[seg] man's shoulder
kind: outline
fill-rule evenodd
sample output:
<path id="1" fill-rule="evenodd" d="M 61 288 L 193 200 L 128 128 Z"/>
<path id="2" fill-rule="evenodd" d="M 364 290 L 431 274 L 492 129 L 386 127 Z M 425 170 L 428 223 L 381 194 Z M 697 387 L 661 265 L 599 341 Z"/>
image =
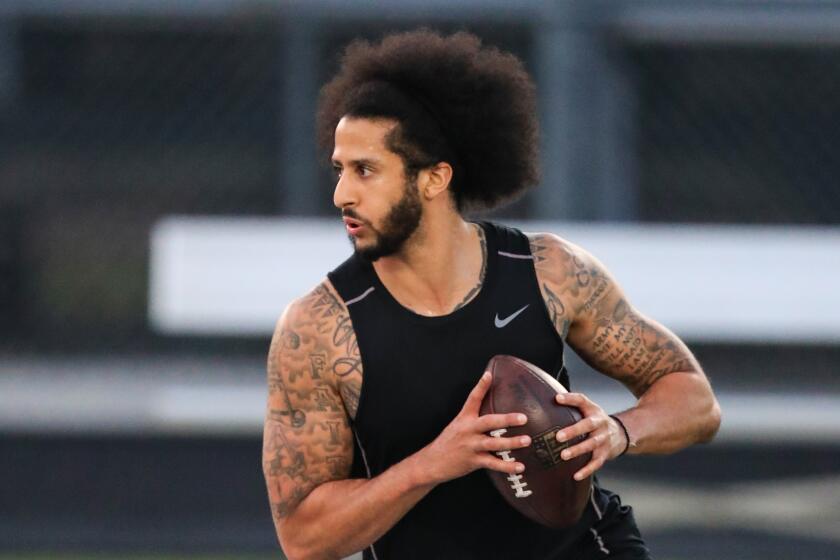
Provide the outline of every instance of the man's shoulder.
<path id="1" fill-rule="evenodd" d="M 558 248 L 565 247 L 570 244 L 570 242 L 556 234 L 549 232 L 533 232 L 523 231 L 524 234 L 528 239 L 532 246 L 536 246 L 548 248 Z"/>
<path id="2" fill-rule="evenodd" d="M 527 233 L 531 248 L 538 280 L 547 300 L 553 297 L 562 302 L 564 307 L 572 309 L 582 309 L 591 303 L 590 299 L 602 297 L 615 283 L 610 273 L 599 260 L 582 247 L 555 234 L 554 233 Z"/>
<path id="3" fill-rule="evenodd" d="M 278 320 L 277 329 L 288 328 L 304 324 L 309 324 L 315 321 L 322 327 L 331 320 L 336 320 L 347 312 L 346 305 L 328 277 L 324 279 L 306 293 L 290 302 Z"/>
<path id="4" fill-rule="evenodd" d="M 549 232 L 525 232 L 535 262 L 535 266 L 539 269 L 573 266 L 576 261 L 586 260 L 589 254 L 579 246 L 560 236 Z"/>

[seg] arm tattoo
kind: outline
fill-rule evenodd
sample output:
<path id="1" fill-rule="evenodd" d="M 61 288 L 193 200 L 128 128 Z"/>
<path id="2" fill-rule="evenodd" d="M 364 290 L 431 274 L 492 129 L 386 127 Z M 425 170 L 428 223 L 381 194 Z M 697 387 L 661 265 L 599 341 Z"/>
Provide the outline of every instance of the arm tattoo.
<path id="1" fill-rule="evenodd" d="M 603 373 L 621 381 L 639 397 L 657 380 L 668 373 L 701 371 L 688 349 L 675 335 L 657 323 L 646 318 L 635 310 L 624 298 L 621 290 L 600 263 L 581 250 L 565 243 L 553 236 L 538 234 L 530 237 L 532 253 L 545 304 L 557 332 L 569 342 L 585 361 Z"/>
<path id="2" fill-rule="evenodd" d="M 361 385 L 359 381 L 354 379 L 343 382 L 340 389 L 342 398 L 349 415 L 351 410 L 356 411 L 358 407 L 361 390 Z"/>
<path id="3" fill-rule="evenodd" d="M 596 327 L 589 333 L 589 343 L 586 349 L 586 359 L 599 369 L 612 373 L 614 377 L 630 388 L 637 396 L 642 394 L 656 381 L 665 375 L 679 371 L 686 372 L 700 371 L 695 361 L 685 346 L 671 333 L 656 323 L 648 320 L 637 312 L 622 298 L 610 308 L 606 306 L 597 310 Z"/>
<path id="4" fill-rule="evenodd" d="M 362 371 L 360 354 L 347 309 L 326 285 L 322 284 L 306 297 L 293 304 L 273 338 L 268 357 L 268 379 L 269 399 L 263 435 L 263 469 L 268 489 L 272 514 L 276 522 L 289 515 L 314 488 L 325 482 L 349 476 L 353 450 L 350 419 L 355 417 L 362 385 Z"/>
<path id="5" fill-rule="evenodd" d="M 531 252 L 534 258 L 534 264 L 546 308 L 557 333 L 565 340 L 573 319 L 575 310 L 572 305 L 593 281 L 592 273 L 577 256 L 560 250 L 548 235 L 538 234 L 529 237 Z"/>
<path id="6" fill-rule="evenodd" d="M 565 307 L 560 299 L 551 290 L 546 283 L 542 283 L 542 288 L 545 303 L 549 312 L 549 316 L 551 321 L 561 338 L 565 339 L 568 333 L 568 329 L 571 321 L 567 316 L 565 311 Z"/>
<path id="7" fill-rule="evenodd" d="M 337 377 L 340 388 L 346 384 L 355 384 L 361 387 L 362 377 L 362 361 L 356 337 L 347 308 L 325 285 L 321 283 L 307 299 L 311 302 L 311 313 L 317 324 L 316 328 L 319 333 L 331 336 L 332 350 L 329 361 L 324 355 L 324 367 L 328 364 L 332 372 Z M 349 403 L 344 402 L 351 419 L 354 419 L 357 411 L 358 397 Z M 342 397 L 346 394 L 340 389 Z"/>
<path id="8" fill-rule="evenodd" d="M 288 424 L 294 427 L 301 427 L 305 422 L 306 415 L 303 411 L 292 406 L 290 396 L 279 368 L 268 368 L 268 383 L 270 396 L 280 396 L 279 408 L 271 409 L 271 414 L 278 418 L 284 417 Z M 277 359 L 282 349 L 296 350 L 300 345 L 300 338 L 296 333 L 285 329 L 280 331 L 279 344 L 272 344 L 269 354 L 269 365 Z M 289 374 L 289 382 L 294 382 L 298 375 L 298 371 L 292 370 Z"/>

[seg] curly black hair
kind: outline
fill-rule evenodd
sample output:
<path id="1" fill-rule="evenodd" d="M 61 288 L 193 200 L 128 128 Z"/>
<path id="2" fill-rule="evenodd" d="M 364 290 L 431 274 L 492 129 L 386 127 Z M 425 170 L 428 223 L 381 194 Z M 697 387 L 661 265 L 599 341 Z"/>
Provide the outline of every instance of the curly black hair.
<path id="1" fill-rule="evenodd" d="M 399 124 L 387 139 L 387 147 L 402 158 L 409 176 L 442 161 L 449 163 L 454 169 L 451 189 L 458 210 L 491 209 L 513 199 L 539 181 L 538 158 L 538 135 L 535 88 L 521 61 L 513 55 L 481 44 L 481 40 L 473 34 L 461 32 L 446 36 L 427 29 L 387 35 L 376 45 L 358 39 L 345 48 L 339 73 L 321 89 L 317 126 L 319 143 L 324 150 L 332 150 L 336 125 L 343 116 L 395 119 Z"/>

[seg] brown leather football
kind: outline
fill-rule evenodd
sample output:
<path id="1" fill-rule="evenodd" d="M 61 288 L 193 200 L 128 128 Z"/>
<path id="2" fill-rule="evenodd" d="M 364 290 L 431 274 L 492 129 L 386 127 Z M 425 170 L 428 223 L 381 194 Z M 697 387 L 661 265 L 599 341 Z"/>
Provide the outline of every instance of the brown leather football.
<path id="1" fill-rule="evenodd" d="M 555 400 L 555 394 L 567 391 L 556 379 L 532 364 L 510 355 L 496 355 L 490 361 L 486 369 L 493 374 L 492 384 L 481 405 L 480 414 L 520 412 L 526 414 L 528 421 L 524 426 L 515 426 L 491 432 L 494 437 L 513 437 L 528 434 L 533 441 L 529 447 L 495 453 L 505 461 L 519 461 L 525 465 L 525 471 L 518 475 L 488 470 L 491 480 L 508 503 L 527 517 L 541 524 L 556 528 L 568 527 L 579 520 L 585 508 L 591 492 L 591 476 L 581 481 L 575 481 L 572 475 L 589 462 L 591 452 L 566 461 L 559 456 L 562 450 L 585 439 L 583 435 L 565 443 L 557 442 L 555 432 L 578 421 L 583 417 L 577 408 L 558 404 Z"/>

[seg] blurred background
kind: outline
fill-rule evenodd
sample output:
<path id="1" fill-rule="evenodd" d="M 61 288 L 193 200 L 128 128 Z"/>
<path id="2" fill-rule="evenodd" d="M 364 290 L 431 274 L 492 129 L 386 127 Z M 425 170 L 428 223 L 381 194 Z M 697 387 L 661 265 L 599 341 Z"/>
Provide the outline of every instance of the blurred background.
<path id="1" fill-rule="evenodd" d="M 193 557 L 279 558 L 259 464 L 265 356 L 274 320 L 289 301 L 350 253 L 331 202 L 331 176 L 315 148 L 313 129 L 318 88 L 336 69 L 340 47 L 352 39 L 425 25 L 445 31 L 467 30 L 521 57 L 538 86 L 542 132 L 542 186 L 491 217 L 527 228 L 552 230 L 592 250 L 615 272 L 639 306 L 678 331 L 704 364 L 724 407 L 724 426 L 717 442 L 668 457 L 623 458 L 603 470 L 604 483 L 630 502 L 657 559 L 840 559 L 840 91 L 840 3 L 824 1 L 484 1 L 4 0 L 0 2 L 0 558 Z M 571 357 L 572 384 L 615 410 L 631 403 L 627 394 Z"/>

